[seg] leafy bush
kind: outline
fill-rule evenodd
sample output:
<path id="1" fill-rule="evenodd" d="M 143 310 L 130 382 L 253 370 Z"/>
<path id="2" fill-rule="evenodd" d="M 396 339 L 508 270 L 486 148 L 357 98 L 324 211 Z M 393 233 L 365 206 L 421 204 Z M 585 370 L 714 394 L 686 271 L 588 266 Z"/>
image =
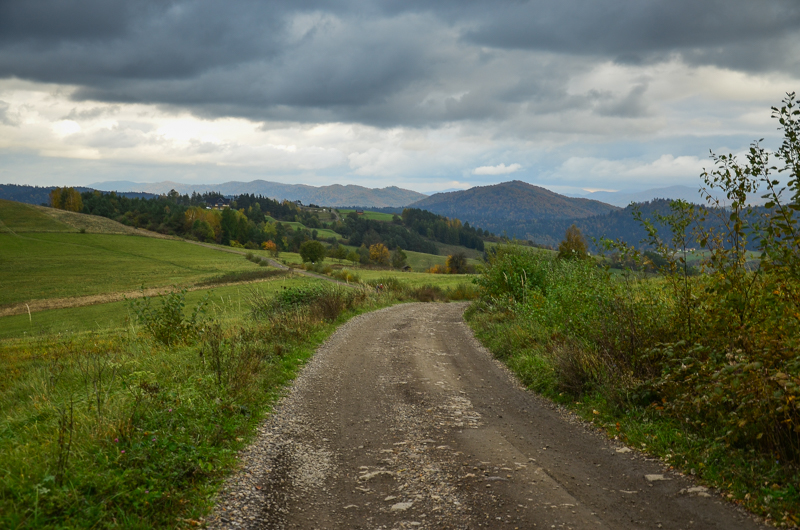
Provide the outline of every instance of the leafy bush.
<path id="1" fill-rule="evenodd" d="M 330 275 L 334 278 L 343 281 L 350 283 L 359 283 L 361 280 L 359 276 L 354 272 L 347 269 L 341 269 L 336 271 L 332 271 Z"/>
<path id="2" fill-rule="evenodd" d="M 138 323 L 144 326 L 154 339 L 163 344 L 170 345 L 192 341 L 196 338 L 203 325 L 206 318 L 206 311 L 209 303 L 207 294 L 192 310 L 191 315 L 187 318 L 184 313 L 186 290 L 185 288 L 157 296 L 161 303 L 159 307 L 155 306 L 152 298 L 145 295 L 137 299 L 125 298 L 129 309 Z"/>
<path id="3" fill-rule="evenodd" d="M 266 297 L 258 291 L 252 291 L 250 296 L 251 312 L 253 317 L 260 320 L 270 318 L 276 314 L 304 310 L 309 311 L 313 315 L 329 321 L 335 320 L 343 311 L 351 309 L 357 304 L 363 302 L 366 297 L 364 290 L 329 284 L 313 284 L 311 285 L 286 288 L 280 291 L 273 297 Z"/>

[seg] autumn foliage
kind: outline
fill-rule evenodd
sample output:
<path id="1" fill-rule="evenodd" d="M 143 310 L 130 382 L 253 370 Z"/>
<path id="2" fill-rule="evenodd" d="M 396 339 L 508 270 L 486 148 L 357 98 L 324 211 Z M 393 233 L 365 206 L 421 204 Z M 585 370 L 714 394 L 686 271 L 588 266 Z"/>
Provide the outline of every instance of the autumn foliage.
<path id="1" fill-rule="evenodd" d="M 370 261 L 377 264 L 382 265 L 388 265 L 390 258 L 390 253 L 388 249 L 384 244 L 380 243 L 376 243 L 369 247 L 369 253 Z"/>
<path id="2" fill-rule="evenodd" d="M 79 212 L 83 209 L 83 205 L 81 195 L 78 191 L 71 187 L 55 187 L 50 193 L 49 197 L 51 206 L 54 208 L 75 212 Z"/>

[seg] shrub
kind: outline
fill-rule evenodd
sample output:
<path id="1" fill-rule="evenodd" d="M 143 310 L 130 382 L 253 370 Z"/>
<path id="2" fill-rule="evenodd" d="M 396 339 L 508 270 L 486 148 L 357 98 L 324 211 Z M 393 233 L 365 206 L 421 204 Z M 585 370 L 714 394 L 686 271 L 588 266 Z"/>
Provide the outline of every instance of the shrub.
<path id="1" fill-rule="evenodd" d="M 336 271 L 334 271 L 330 274 L 333 278 L 350 283 L 359 283 L 361 280 L 359 276 L 355 273 L 347 269 L 343 269 Z"/>
<path id="2" fill-rule="evenodd" d="M 431 302 L 446 299 L 446 296 L 442 289 L 438 286 L 432 285 L 425 285 L 411 290 L 411 295 L 421 302 Z"/>
<path id="3" fill-rule="evenodd" d="M 448 269 L 444 266 L 440 264 L 436 264 L 429 268 L 427 272 L 433 274 L 446 274 Z"/>
<path id="4" fill-rule="evenodd" d="M 446 295 L 449 300 L 457 301 L 468 300 L 473 300 L 477 299 L 479 295 L 479 291 L 474 284 L 463 282 L 446 291 Z"/>
<path id="5" fill-rule="evenodd" d="M 445 266 L 447 271 L 451 274 L 463 274 L 467 272 L 467 262 L 466 255 L 462 252 L 457 252 L 453 254 L 448 256 L 446 262 Z"/>
<path id="6" fill-rule="evenodd" d="M 269 318 L 276 314 L 301 310 L 308 310 L 314 316 L 327 320 L 335 320 L 342 311 L 350 309 L 365 299 L 365 294 L 363 290 L 328 284 L 314 284 L 310 285 L 287 288 L 280 291 L 273 297 L 266 297 L 258 291 L 251 291 L 250 300 L 252 317 L 261 320 Z"/>
<path id="7" fill-rule="evenodd" d="M 144 295 L 140 298 L 134 299 L 125 298 L 129 310 L 137 321 L 144 326 L 154 339 L 166 345 L 171 345 L 190 341 L 196 338 L 205 321 L 209 295 L 207 294 L 193 309 L 191 315 L 187 318 L 184 313 L 186 289 L 182 288 L 158 296 L 161 302 L 159 307 L 154 306 L 152 298 Z"/>

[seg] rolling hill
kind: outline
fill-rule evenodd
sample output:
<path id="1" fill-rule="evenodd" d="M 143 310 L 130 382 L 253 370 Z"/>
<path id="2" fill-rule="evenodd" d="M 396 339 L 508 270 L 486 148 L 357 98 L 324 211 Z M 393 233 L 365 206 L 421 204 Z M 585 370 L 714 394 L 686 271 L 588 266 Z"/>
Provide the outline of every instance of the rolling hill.
<path id="1" fill-rule="evenodd" d="M 519 181 L 512 181 L 494 185 L 472 188 L 467 190 L 436 194 L 414 203 L 410 207 L 424 209 L 440 215 L 458 219 L 498 234 L 506 232 L 508 236 L 528 239 L 532 235 L 527 231 L 528 226 L 539 221 L 551 221 L 563 219 L 577 219 L 603 215 L 619 210 L 617 207 L 594 200 L 567 197 L 542 188 Z"/>
<path id="2" fill-rule="evenodd" d="M 410 207 L 424 209 L 438 214 L 476 222 L 483 219 L 500 220 L 517 220 L 579 218 L 605 214 L 619 208 L 595 200 L 566 197 L 543 188 L 519 181 L 512 181 L 493 185 L 476 187 L 466 190 L 443 193 L 439 193 L 413 203 Z"/>

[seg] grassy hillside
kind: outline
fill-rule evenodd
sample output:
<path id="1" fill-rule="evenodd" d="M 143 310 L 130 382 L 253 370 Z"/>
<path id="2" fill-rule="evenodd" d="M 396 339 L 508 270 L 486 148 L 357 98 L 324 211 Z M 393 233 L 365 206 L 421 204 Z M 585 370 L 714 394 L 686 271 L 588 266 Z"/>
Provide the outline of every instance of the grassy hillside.
<path id="1" fill-rule="evenodd" d="M 135 290 L 142 286 L 153 287 L 176 285 L 189 285 L 231 273 L 258 270 L 258 266 L 235 254 L 222 252 L 181 241 L 119 235 L 66 233 L 43 233 L 16 235 L 0 233 L 0 266 L 4 270 L 0 280 L 0 306 L 24 302 L 35 299 L 62 298 Z"/>
<path id="2" fill-rule="evenodd" d="M 88 233 L 121 234 L 132 234 L 165 237 L 160 235 L 133 228 L 103 217 L 70 212 L 62 210 L 0 199 L 0 231 L 11 231 L 19 233 L 32 232 L 77 232 L 82 230 Z"/>

